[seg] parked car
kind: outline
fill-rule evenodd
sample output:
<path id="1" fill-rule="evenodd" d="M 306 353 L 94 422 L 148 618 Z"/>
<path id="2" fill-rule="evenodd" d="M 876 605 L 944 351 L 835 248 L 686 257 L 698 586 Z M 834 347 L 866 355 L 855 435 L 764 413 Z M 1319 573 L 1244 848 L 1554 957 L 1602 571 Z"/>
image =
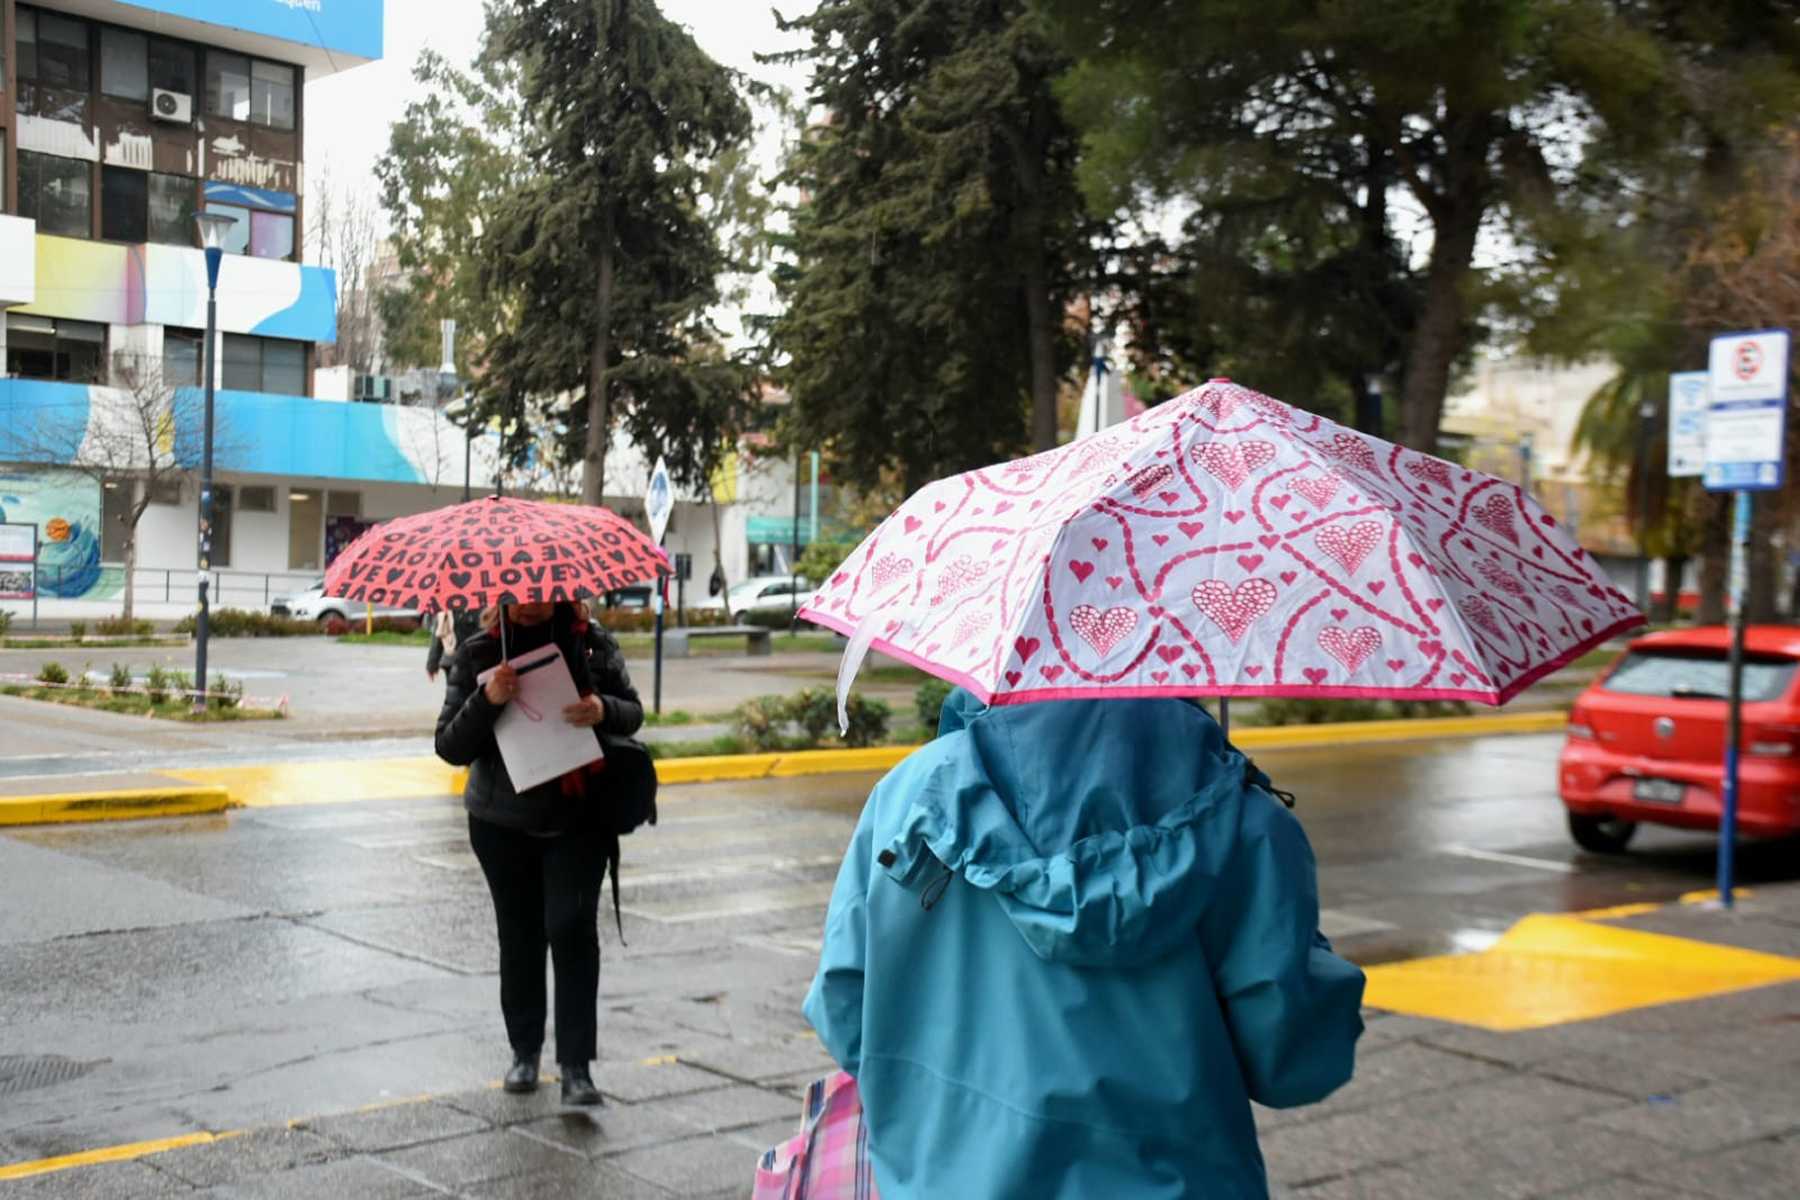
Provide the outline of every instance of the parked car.
<path id="1" fill-rule="evenodd" d="M 706 599 L 703 607 L 728 611 L 734 621 L 741 624 L 750 611 L 787 611 L 810 598 L 811 586 L 805 576 L 782 575 L 753 577 L 730 587 L 724 595 Z"/>
<path id="2" fill-rule="evenodd" d="M 271 603 L 271 614 L 303 620 L 314 620 L 322 624 L 336 618 L 351 622 L 366 615 L 367 609 L 363 603 L 324 595 L 324 580 L 319 578 L 300 591 L 287 595 L 275 597 Z M 378 606 L 373 609 L 373 616 L 419 620 L 421 614 L 415 610 Z"/>
<path id="3" fill-rule="evenodd" d="M 631 586 L 606 593 L 602 602 L 603 608 L 635 610 L 647 609 L 652 606 L 653 590 L 649 584 Z"/>
<path id="4" fill-rule="evenodd" d="M 1622 853 L 1642 822 L 1706 831 L 1719 829 L 1729 685 L 1730 630 L 1715 626 L 1656 633 L 1637 638 L 1609 670 L 1580 696 L 1573 709 L 1559 766 L 1560 791 L 1573 839 L 1584 848 L 1599 853 Z M 1738 829 L 1748 835 L 1781 835 L 1800 831 L 1800 632 L 1800 627 L 1756 626 L 1747 630 L 1743 693 Z"/>

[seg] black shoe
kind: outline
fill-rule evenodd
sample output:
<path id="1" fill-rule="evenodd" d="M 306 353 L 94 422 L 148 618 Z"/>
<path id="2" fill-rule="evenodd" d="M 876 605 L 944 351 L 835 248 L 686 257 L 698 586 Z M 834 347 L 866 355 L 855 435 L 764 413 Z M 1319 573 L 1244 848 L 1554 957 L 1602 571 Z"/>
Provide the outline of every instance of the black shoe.
<path id="1" fill-rule="evenodd" d="M 595 1106 L 602 1104 L 602 1097 L 592 1081 L 588 1067 L 584 1065 L 564 1065 L 561 1074 L 561 1095 L 563 1104 L 573 1106 Z"/>
<path id="2" fill-rule="evenodd" d="M 515 1062 L 504 1078 L 503 1085 L 504 1091 L 515 1094 L 525 1094 L 535 1092 L 539 1082 L 539 1067 L 536 1055 L 516 1057 Z"/>

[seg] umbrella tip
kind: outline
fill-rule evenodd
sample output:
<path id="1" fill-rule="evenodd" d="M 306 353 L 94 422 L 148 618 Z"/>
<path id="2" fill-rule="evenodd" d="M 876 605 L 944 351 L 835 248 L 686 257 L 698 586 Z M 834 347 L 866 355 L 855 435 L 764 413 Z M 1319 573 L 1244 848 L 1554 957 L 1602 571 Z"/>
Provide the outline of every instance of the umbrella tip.
<path id="1" fill-rule="evenodd" d="M 1227 376 L 1218 376 L 1208 380 L 1208 384 L 1227 384 L 1232 382 L 1231 378 Z"/>

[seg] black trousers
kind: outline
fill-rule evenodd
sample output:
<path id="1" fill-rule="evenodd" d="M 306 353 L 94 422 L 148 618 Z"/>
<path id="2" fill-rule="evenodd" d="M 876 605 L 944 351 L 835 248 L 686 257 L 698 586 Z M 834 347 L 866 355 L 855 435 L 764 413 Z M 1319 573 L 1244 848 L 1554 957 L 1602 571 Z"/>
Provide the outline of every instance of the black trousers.
<path id="1" fill-rule="evenodd" d="M 539 838 L 471 817 L 469 839 L 489 885 L 496 912 L 500 957 L 500 999 L 509 1041 L 516 1054 L 532 1058 L 542 1050 L 546 1021 L 545 952 L 548 946 L 554 965 L 557 1063 L 584 1066 L 597 1057 L 596 1013 L 600 964 L 597 915 L 612 835 L 594 831 Z"/>

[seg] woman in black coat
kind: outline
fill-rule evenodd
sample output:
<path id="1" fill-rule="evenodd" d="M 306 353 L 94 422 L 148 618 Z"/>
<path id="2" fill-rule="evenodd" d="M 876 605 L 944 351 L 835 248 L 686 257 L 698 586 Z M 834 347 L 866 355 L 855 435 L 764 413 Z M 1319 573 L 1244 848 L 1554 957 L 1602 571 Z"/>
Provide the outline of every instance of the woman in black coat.
<path id="1" fill-rule="evenodd" d="M 593 796 L 604 787 L 604 762 L 595 777 L 582 770 L 517 793 L 494 740 L 494 723 L 518 690 L 517 674 L 501 661 L 500 620 L 506 620 L 505 649 L 510 658 L 553 642 L 560 648 L 582 700 L 562 712 L 563 720 L 626 737 L 642 726 L 643 711 L 615 642 L 572 604 L 509 605 L 483 614 L 482 631 L 460 645 L 449 666 L 445 702 L 437 723 L 436 751 L 448 763 L 470 767 L 465 793 L 472 847 L 483 869 L 495 906 L 500 948 L 501 1006 L 514 1059 L 503 1086 L 512 1093 L 535 1091 L 547 1012 L 543 969 L 546 946 L 554 963 L 557 1052 L 564 1103 L 589 1105 L 601 1102 L 589 1068 L 597 1053 L 596 1015 L 599 973 L 598 904 L 608 861 L 617 861 L 618 843 Z M 497 667 L 484 684 L 476 677 Z"/>

